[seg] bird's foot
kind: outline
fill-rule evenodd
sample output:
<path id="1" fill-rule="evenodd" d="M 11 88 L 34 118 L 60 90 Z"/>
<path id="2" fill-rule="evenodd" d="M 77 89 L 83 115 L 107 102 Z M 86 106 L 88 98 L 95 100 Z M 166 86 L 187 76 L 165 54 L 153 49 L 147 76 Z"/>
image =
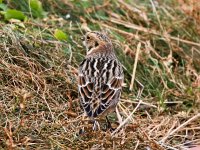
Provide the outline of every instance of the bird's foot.
<path id="1" fill-rule="evenodd" d="M 94 131 L 100 130 L 100 126 L 98 122 L 99 121 L 94 120 L 92 130 L 93 128 L 93 132 Z"/>
<path id="2" fill-rule="evenodd" d="M 106 126 L 105 131 L 110 130 L 108 131 L 112 132 L 117 128 L 113 128 L 107 116 L 106 117 Z"/>

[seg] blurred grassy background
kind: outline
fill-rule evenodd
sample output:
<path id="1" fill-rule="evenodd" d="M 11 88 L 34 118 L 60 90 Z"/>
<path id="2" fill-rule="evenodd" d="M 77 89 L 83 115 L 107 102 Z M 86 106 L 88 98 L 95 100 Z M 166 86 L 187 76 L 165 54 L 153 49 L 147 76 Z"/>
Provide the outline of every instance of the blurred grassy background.
<path id="1" fill-rule="evenodd" d="M 137 145 L 140 150 L 147 145 L 153 149 L 166 149 L 170 147 L 181 148 L 187 140 L 199 143 L 199 119 L 187 124 L 186 128 L 179 131 L 173 136 L 167 137 L 169 131 L 176 128 L 191 117 L 199 114 L 200 90 L 200 30 L 199 26 L 200 20 L 199 12 L 200 8 L 197 1 L 171 0 L 133 0 L 118 0 L 100 1 L 94 0 L 90 1 L 66 0 L 3 0 L 0 5 L 1 14 L 0 31 L 0 134 L 0 149 L 70 149 L 111 148 L 115 145 L 115 149 L 134 149 Z M 123 116 L 127 117 L 124 112 L 130 113 L 138 103 L 136 97 L 139 85 L 135 80 L 133 91 L 129 90 L 137 45 L 141 42 L 141 46 L 135 79 L 145 86 L 141 98 L 143 102 L 133 117 L 133 121 L 126 126 L 126 137 L 122 143 L 122 138 L 111 138 L 110 134 L 100 131 L 95 133 L 89 132 L 82 137 L 75 135 L 81 126 L 80 119 L 83 110 L 79 107 L 76 81 L 78 65 L 84 58 L 86 52 L 80 38 L 87 30 L 96 30 L 106 32 L 112 40 L 117 55 L 124 67 L 126 85 L 123 89 L 122 99 L 119 105 Z M 159 142 L 166 138 L 163 144 Z M 115 113 L 110 117 L 115 118 Z M 113 119 L 113 124 L 117 124 Z"/>

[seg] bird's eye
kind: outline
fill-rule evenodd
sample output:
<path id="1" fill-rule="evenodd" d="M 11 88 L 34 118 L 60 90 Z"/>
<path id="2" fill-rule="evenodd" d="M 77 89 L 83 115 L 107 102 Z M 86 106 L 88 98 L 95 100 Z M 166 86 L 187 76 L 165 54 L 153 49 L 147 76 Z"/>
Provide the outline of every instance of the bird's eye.
<path id="1" fill-rule="evenodd" d="M 96 40 L 95 45 L 96 48 L 99 44 Z"/>
<path id="2" fill-rule="evenodd" d="M 87 36 L 87 40 L 91 39 L 89 38 L 91 37 Z"/>

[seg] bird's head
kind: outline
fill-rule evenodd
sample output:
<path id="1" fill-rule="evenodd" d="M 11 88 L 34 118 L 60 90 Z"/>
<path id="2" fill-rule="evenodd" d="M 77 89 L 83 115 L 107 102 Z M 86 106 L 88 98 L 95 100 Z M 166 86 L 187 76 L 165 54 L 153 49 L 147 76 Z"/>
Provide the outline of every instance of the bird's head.
<path id="1" fill-rule="evenodd" d="M 110 39 L 104 34 L 100 32 L 94 31 L 92 32 L 87 32 L 83 39 L 83 42 L 86 47 L 87 51 L 87 55 L 97 52 L 102 51 L 107 51 L 112 50 L 112 44 Z"/>

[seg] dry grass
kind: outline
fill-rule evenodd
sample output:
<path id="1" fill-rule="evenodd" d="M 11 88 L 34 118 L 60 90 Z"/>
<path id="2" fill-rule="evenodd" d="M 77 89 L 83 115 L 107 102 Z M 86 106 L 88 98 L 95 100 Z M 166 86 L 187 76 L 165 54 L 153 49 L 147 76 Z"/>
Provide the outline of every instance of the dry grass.
<path id="1" fill-rule="evenodd" d="M 49 0 L 42 3 L 44 7 L 49 13 L 46 19 L 30 19 L 24 22 L 0 22 L 0 29 L 0 142 L 0 149 L 114 149 L 144 149 L 149 147 L 154 150 L 177 149 L 182 149 L 194 144 L 200 144 L 200 115 L 199 111 L 200 95 L 200 48 L 198 26 L 191 16 L 187 16 L 182 6 L 183 1 L 145 1 L 125 2 L 121 0 L 113 1 L 70 2 L 63 0 Z M 102 30 L 107 31 L 114 43 L 116 52 L 124 66 L 125 78 L 125 86 L 118 108 L 122 116 L 123 125 L 117 133 L 112 136 L 110 132 L 99 131 L 91 132 L 91 124 L 81 119 L 82 111 L 79 105 L 76 80 L 78 65 L 84 57 L 85 50 L 79 38 L 88 30 Z M 63 42 L 55 40 L 53 33 L 58 27 L 67 33 L 69 39 Z M 110 119 L 114 127 L 119 127 L 115 114 L 110 114 Z M 87 131 L 82 135 L 76 134 L 84 125 Z M 142 86 L 138 83 L 145 85 L 141 96 L 137 97 Z M 70 14 L 70 19 L 65 19 L 65 14 Z M 17 7 L 11 3 L 9 7 Z M 137 65 L 137 70 L 132 71 Z M 102 126 L 105 121 L 101 121 Z"/>

